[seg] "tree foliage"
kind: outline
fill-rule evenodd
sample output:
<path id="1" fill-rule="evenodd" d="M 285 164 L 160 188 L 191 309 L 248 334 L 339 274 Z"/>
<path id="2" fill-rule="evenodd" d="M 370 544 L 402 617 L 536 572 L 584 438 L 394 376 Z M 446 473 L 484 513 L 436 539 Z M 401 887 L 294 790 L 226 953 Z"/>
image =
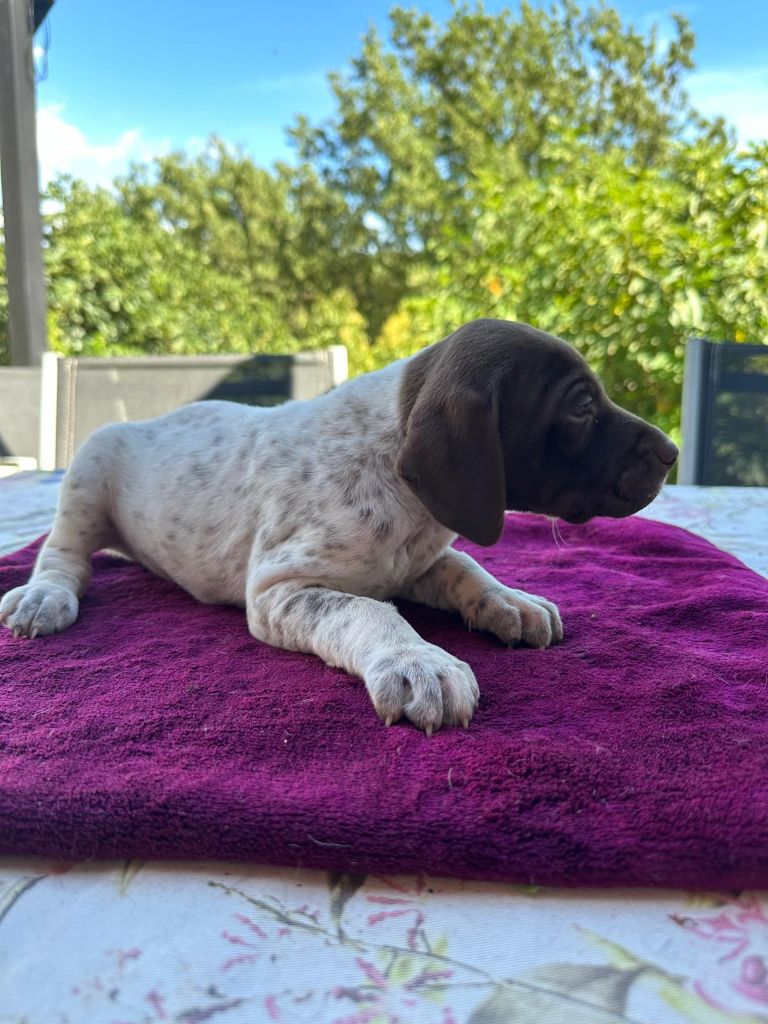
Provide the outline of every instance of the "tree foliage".
<path id="1" fill-rule="evenodd" d="M 108 191 L 61 178 L 47 190 L 45 228 L 52 345 L 63 352 L 94 354 L 289 351 L 343 342 L 356 372 L 376 367 L 431 343 L 471 317 L 493 315 L 523 320 L 566 337 L 582 350 L 616 399 L 674 432 L 678 424 L 684 341 L 693 334 L 733 340 L 768 341 L 768 144 L 739 152 L 725 124 L 704 121 L 691 106 L 683 88 L 695 44 L 690 27 L 678 16 L 673 39 L 662 46 L 654 32 L 638 33 L 607 6 L 582 8 L 568 0 L 544 9 L 528 5 L 491 15 L 479 4 L 456 3 L 444 23 L 416 9 L 393 9 L 389 41 L 370 31 L 347 72 L 330 76 L 337 103 L 333 117 L 317 126 L 300 117 L 292 129 L 297 160 L 265 170 L 213 137 L 203 155 L 177 153 L 135 168 Z M 8 305 L 0 288 L 0 360 Z"/>
<path id="2" fill-rule="evenodd" d="M 327 124 L 315 127 L 300 119 L 293 133 L 301 155 L 360 209 L 374 215 L 387 227 L 381 236 L 424 257 L 448 226 L 461 237 L 471 233 L 490 186 L 502 190 L 527 179 L 545 179 L 561 168 L 573 144 L 604 154 L 616 149 L 641 166 L 661 162 L 681 129 L 701 125 L 680 87 L 683 74 L 692 64 L 693 35 L 683 18 L 675 18 L 676 36 L 659 54 L 655 31 L 644 37 L 622 23 L 616 11 L 598 6 L 582 11 L 569 0 L 545 10 L 522 3 L 519 14 L 507 10 L 491 15 L 481 6 L 457 5 L 444 25 L 414 9 L 395 8 L 391 14 L 391 43 L 388 47 L 373 29 L 366 36 L 350 73 L 330 76 L 338 110 Z"/>
<path id="3" fill-rule="evenodd" d="M 403 352 L 394 339 L 407 337 L 412 351 L 447 333 L 458 321 L 487 314 L 529 322 L 568 339 L 580 349 L 617 400 L 668 430 L 677 431 L 685 339 L 695 336 L 756 342 L 768 339 L 768 144 L 734 159 L 727 143 L 678 145 L 663 168 L 629 167 L 621 155 L 580 154 L 571 167 L 546 180 L 528 180 L 488 200 L 467 245 L 450 236 L 442 240 L 436 269 L 401 306 L 382 332 L 381 363 Z"/>
<path id="4" fill-rule="evenodd" d="M 178 153 L 135 169 L 112 190 L 90 189 L 78 181 L 59 180 L 48 190 L 54 211 L 45 218 L 53 345 L 63 351 L 98 355 L 230 351 L 288 351 L 343 342 L 354 345 L 362 335 L 362 319 L 351 294 L 333 267 L 333 249 L 345 245 L 335 236 L 342 230 L 327 189 L 319 189 L 309 170 L 293 183 L 228 150 L 221 142 L 213 139 L 206 153 L 191 160 Z M 300 209 L 291 189 L 302 196 Z"/>

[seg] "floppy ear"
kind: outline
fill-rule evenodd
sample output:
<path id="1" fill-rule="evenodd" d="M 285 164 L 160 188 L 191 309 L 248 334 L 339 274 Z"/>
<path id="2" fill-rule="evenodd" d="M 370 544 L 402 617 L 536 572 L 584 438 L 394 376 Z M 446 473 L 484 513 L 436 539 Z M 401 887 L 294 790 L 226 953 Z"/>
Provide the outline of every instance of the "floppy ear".
<path id="1" fill-rule="evenodd" d="M 457 388 L 438 396 L 427 386 L 417 398 L 408 418 L 404 440 L 398 456 L 397 470 L 437 521 L 474 543 L 487 546 L 494 544 L 501 535 L 505 502 L 505 480 L 496 403 L 469 388 Z"/>

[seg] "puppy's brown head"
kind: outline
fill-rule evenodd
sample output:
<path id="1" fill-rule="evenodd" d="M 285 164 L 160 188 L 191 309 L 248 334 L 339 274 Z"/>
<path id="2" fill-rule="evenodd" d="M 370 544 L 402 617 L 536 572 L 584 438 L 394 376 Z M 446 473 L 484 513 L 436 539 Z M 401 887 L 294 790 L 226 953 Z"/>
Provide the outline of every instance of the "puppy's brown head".
<path id="1" fill-rule="evenodd" d="M 438 522 L 474 542 L 488 546 L 499 540 L 505 510 L 530 511 L 581 523 L 595 516 L 626 517 L 654 499 L 677 456 L 677 448 L 661 431 L 611 402 L 581 356 L 564 341 L 522 324 L 484 318 L 465 325 L 443 341 L 419 353 L 406 366 L 400 392 L 400 410 L 403 439 L 396 468 Z"/>

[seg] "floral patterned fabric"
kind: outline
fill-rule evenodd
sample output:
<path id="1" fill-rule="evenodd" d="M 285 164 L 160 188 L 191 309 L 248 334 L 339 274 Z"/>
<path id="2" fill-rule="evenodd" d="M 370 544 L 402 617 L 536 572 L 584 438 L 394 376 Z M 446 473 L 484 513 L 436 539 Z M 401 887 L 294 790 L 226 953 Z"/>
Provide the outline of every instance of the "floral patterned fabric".
<path id="1" fill-rule="evenodd" d="M 557 891 L 411 877 L 368 877 L 219 864 L 90 863 L 73 865 L 29 859 L 0 860 L 0 1024 L 152 1024 L 156 1022 L 244 1024 L 265 1021 L 329 1024 L 531 1024 L 625 1022 L 647 1024 L 768 1022 L 768 893 L 697 894 L 640 890 Z M 768 491 L 760 489 L 668 487 L 644 514 L 696 531 L 768 576 Z M 16 549 L 50 527 L 60 475 L 20 474 L 0 481 L 0 554 Z"/>

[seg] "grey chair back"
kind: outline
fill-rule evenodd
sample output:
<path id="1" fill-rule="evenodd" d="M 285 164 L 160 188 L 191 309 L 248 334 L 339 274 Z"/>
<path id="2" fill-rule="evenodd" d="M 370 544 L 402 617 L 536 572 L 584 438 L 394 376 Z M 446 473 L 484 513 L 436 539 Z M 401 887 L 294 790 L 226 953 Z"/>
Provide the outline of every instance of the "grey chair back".
<path id="1" fill-rule="evenodd" d="M 347 376 L 347 354 L 344 346 L 333 346 L 323 350 L 283 355 L 110 358 L 63 359 L 49 352 L 43 358 L 41 381 L 39 461 L 42 469 L 67 468 L 80 444 L 97 428 L 107 423 L 153 418 L 193 401 L 219 399 L 269 407 L 286 401 L 314 398 L 344 381 Z"/>

